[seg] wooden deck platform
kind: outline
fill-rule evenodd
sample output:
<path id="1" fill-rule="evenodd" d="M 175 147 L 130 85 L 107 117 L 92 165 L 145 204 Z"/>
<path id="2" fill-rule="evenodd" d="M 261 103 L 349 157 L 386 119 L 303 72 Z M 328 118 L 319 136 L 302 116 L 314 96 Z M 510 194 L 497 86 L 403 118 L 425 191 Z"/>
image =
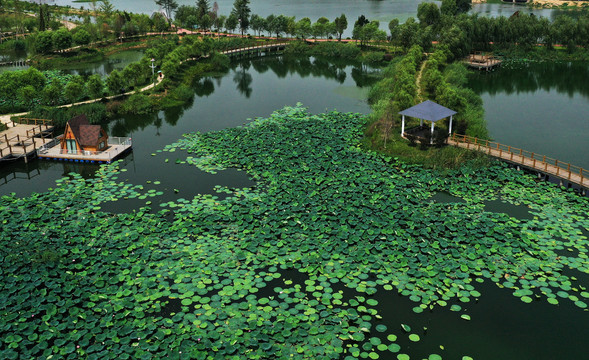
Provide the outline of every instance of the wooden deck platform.
<path id="1" fill-rule="evenodd" d="M 469 57 L 465 61 L 468 66 L 472 68 L 480 70 L 489 71 L 495 68 L 500 66 L 502 61 L 494 56 L 487 54 L 478 53 L 474 53 L 469 55 Z"/>
<path id="2" fill-rule="evenodd" d="M 0 132 L 0 160 L 13 160 L 23 158 L 27 161 L 29 157 L 34 156 L 38 148 L 50 142 L 53 138 L 53 126 L 50 121 L 39 119 L 27 119 L 19 123 L 14 123 L 6 130 Z"/>
<path id="3" fill-rule="evenodd" d="M 110 163 L 132 150 L 132 138 L 109 137 L 108 142 L 109 146 L 106 150 L 94 152 L 90 151 L 69 151 L 60 147 L 60 136 L 53 141 L 41 147 L 37 151 L 37 156 L 41 159 L 51 159 L 55 160 L 79 162 L 96 163 Z"/>
<path id="4" fill-rule="evenodd" d="M 564 162 L 528 151 L 487 140 L 483 140 L 464 135 L 453 134 L 448 140 L 448 144 L 459 147 L 483 152 L 489 155 L 500 159 L 529 169 L 547 175 L 551 175 L 568 182 L 579 186 L 584 189 L 589 189 L 589 170 Z"/>

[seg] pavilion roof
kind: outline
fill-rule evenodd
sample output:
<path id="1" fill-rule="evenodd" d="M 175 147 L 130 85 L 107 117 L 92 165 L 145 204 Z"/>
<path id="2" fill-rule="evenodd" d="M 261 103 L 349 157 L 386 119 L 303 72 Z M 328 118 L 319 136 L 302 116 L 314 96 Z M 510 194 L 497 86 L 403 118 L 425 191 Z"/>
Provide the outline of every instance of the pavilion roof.
<path id="1" fill-rule="evenodd" d="M 435 122 L 442 119 L 446 118 L 457 113 L 457 112 L 447 108 L 432 101 L 426 99 L 426 101 L 402 111 L 399 114 L 416 118 L 430 121 Z"/>

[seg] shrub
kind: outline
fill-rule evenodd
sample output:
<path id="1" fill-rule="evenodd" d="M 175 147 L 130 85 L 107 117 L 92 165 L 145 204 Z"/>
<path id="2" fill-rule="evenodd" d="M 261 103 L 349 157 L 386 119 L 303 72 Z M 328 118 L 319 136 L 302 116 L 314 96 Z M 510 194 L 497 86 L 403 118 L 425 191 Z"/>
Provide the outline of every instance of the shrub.
<path id="1" fill-rule="evenodd" d="M 145 114 L 149 113 L 154 110 L 154 105 L 149 97 L 141 93 L 137 93 L 130 96 L 122 105 L 119 109 L 119 113 L 124 114 Z"/>
<path id="2" fill-rule="evenodd" d="M 373 64 L 375 64 L 380 63 L 384 61 L 384 53 L 382 52 L 375 51 L 373 52 L 369 52 L 365 53 L 362 57 L 362 61 L 366 63 Z"/>

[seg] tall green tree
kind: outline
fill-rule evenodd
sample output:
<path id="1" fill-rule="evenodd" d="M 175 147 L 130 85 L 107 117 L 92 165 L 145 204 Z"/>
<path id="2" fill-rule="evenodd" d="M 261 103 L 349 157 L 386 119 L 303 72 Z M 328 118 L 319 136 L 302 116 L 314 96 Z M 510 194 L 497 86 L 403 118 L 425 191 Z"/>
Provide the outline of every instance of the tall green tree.
<path id="1" fill-rule="evenodd" d="M 180 26 L 192 28 L 192 26 L 198 24 L 198 11 L 196 7 L 187 5 L 182 5 L 177 8 L 176 14 L 176 22 L 178 22 Z M 197 21 L 191 20 L 192 16 Z"/>
<path id="2" fill-rule="evenodd" d="M 113 14 L 115 10 L 114 7 L 110 1 L 111 0 L 102 0 L 101 2 L 100 9 L 107 21 L 108 21 Z"/>
<path id="3" fill-rule="evenodd" d="M 309 37 L 312 33 L 311 20 L 307 17 L 300 19 L 296 24 L 296 35 L 301 37 L 304 40 Z"/>
<path id="4" fill-rule="evenodd" d="M 84 29 L 79 29 L 74 33 L 73 38 L 73 42 L 78 45 L 87 45 L 91 40 L 91 35 Z"/>
<path id="5" fill-rule="evenodd" d="M 341 41 L 341 39 L 343 32 L 347 29 L 348 25 L 347 19 L 345 15 L 346 14 L 341 14 L 341 16 L 340 17 L 336 17 L 334 21 L 335 25 L 335 30 L 338 36 L 338 40 Z"/>
<path id="6" fill-rule="evenodd" d="M 389 32 L 390 30 L 391 41 L 393 41 L 393 42 L 397 40 L 399 31 L 399 20 L 395 18 L 396 19 L 392 19 L 388 24 Z"/>
<path id="7" fill-rule="evenodd" d="M 208 0 L 197 0 L 197 7 L 196 5 L 197 10 L 196 12 L 199 23 L 199 26 L 202 19 L 204 16 L 209 14 L 210 7 L 209 2 Z"/>
<path id="8" fill-rule="evenodd" d="M 86 81 L 86 86 L 87 92 L 90 96 L 92 98 L 100 98 L 103 96 L 104 92 L 104 83 L 101 76 L 97 74 L 94 74 L 89 77 L 87 83 Z"/>
<path id="9" fill-rule="evenodd" d="M 125 84 L 125 80 L 122 75 L 118 70 L 113 70 L 109 75 L 106 81 L 106 84 L 109 90 L 112 94 L 116 94 L 123 93 L 124 91 Z"/>
<path id="10" fill-rule="evenodd" d="M 469 11 L 471 11 L 470 10 L 472 6 L 472 0 L 456 0 L 456 4 L 458 13 L 465 13 Z"/>
<path id="11" fill-rule="evenodd" d="M 418 5 L 417 14 L 417 18 L 419 19 L 420 23 L 423 27 L 433 25 L 438 23 L 440 19 L 440 11 L 438 7 L 435 3 L 424 2 Z"/>
<path id="12" fill-rule="evenodd" d="M 458 8 L 456 0 L 442 0 L 441 7 L 440 9 L 442 14 L 450 16 L 455 16 L 458 12 Z"/>
<path id="13" fill-rule="evenodd" d="M 44 54 L 50 52 L 53 48 L 53 44 L 52 35 L 51 31 L 44 31 L 38 33 L 35 39 L 35 49 L 37 53 Z"/>
<path id="14" fill-rule="evenodd" d="M 178 7 L 176 0 L 155 0 L 156 5 L 157 5 L 163 8 L 169 23 L 171 23 L 173 16 L 175 11 Z"/>
<path id="15" fill-rule="evenodd" d="M 249 4 L 249 0 L 235 0 L 233 8 L 231 14 L 236 16 L 241 32 L 242 37 L 245 31 L 249 28 L 250 14 L 251 10 Z"/>
<path id="16" fill-rule="evenodd" d="M 251 29 L 258 33 L 258 37 L 260 35 L 262 30 L 264 30 L 266 24 L 265 23 L 266 19 L 256 14 L 252 14 L 250 21 Z"/>
<path id="17" fill-rule="evenodd" d="M 226 31 L 232 32 L 237 28 L 239 20 L 238 19 L 236 15 L 232 13 L 227 18 L 225 22 L 225 28 L 228 30 Z"/>

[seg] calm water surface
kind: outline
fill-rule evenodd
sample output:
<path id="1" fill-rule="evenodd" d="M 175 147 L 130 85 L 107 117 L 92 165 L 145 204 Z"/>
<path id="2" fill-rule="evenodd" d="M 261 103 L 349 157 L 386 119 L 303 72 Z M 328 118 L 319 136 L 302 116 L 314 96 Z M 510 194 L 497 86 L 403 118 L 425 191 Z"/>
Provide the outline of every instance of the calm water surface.
<path id="1" fill-rule="evenodd" d="M 364 99 L 371 84 L 377 80 L 373 70 L 361 64 L 337 63 L 311 58 L 274 57 L 234 63 L 232 69 L 226 73 L 201 79 L 194 84 L 195 97 L 188 104 L 149 115 L 123 117 L 109 123 L 107 132 L 112 136 L 129 136 L 133 138 L 133 153 L 124 159 L 123 166 L 127 171 L 120 176 L 134 184 L 145 184 L 147 180 L 159 180 L 169 191 L 162 201 L 169 201 L 168 196 L 190 198 L 199 193 L 212 193 L 214 185 L 223 185 L 231 187 L 254 185 L 244 173 L 231 169 L 214 176 L 200 171 L 194 167 L 174 164 L 176 159 L 170 153 L 150 155 L 181 138 L 183 133 L 198 131 L 212 131 L 245 124 L 255 117 L 266 117 L 276 110 L 300 101 L 314 114 L 335 109 L 339 111 L 367 113 L 371 110 Z M 0 167 L 0 194 L 15 192 L 20 196 L 26 196 L 33 192 L 42 192 L 55 185 L 55 181 L 73 171 L 88 177 L 92 177 L 98 166 L 93 165 L 35 160 L 28 164 L 22 162 Z M 172 189 L 181 189 L 180 193 L 173 193 Z"/>
<path id="2" fill-rule="evenodd" d="M 487 73 L 473 73 L 469 84 L 483 99 L 487 124 L 491 137 L 498 142 L 527 150 L 589 169 L 589 62 L 572 63 L 568 62 L 519 62 L 508 64 L 495 72 Z"/>
<path id="3" fill-rule="evenodd" d="M 325 16 L 332 21 L 343 13 L 348 18 L 348 28 L 344 36 L 351 36 L 354 21 L 361 15 L 365 15 L 370 20 L 377 20 L 381 22 L 381 28 L 388 31 L 387 25 L 390 20 L 396 18 L 403 22 L 408 18 L 417 16 L 417 5 L 425 0 L 324 0 L 320 1 L 312 0 L 299 0 L 295 1 L 283 0 L 253 0 L 250 4 L 253 13 L 266 17 L 271 14 L 283 14 L 289 16 L 295 16 L 297 20 L 308 16 L 312 21 L 316 21 L 319 17 Z M 489 16 L 510 16 L 516 11 L 527 13 L 533 13 L 539 16 L 551 18 L 556 14 L 558 10 L 542 9 L 532 9 L 526 6 L 504 3 L 495 3 L 491 4 L 474 4 L 472 11 Z M 153 0 L 112 0 L 111 2 L 116 9 L 134 12 L 151 13 L 160 10 Z M 217 0 L 219 8 L 219 14 L 229 14 L 233 6 L 234 0 Z M 72 0 L 55 0 L 55 4 L 76 7 L 82 6 L 89 8 L 89 3 L 77 3 Z M 177 0 L 178 5 L 196 5 L 194 0 Z M 211 0 L 211 5 L 215 2 Z"/>

